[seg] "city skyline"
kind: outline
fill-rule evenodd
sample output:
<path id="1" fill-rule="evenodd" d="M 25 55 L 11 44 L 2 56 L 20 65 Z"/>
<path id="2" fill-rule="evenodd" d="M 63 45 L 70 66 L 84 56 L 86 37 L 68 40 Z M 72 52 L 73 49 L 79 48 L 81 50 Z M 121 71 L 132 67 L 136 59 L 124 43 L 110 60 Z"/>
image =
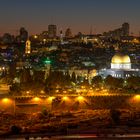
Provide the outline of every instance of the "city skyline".
<path id="1" fill-rule="evenodd" d="M 124 1 L 120 0 L 115 1 L 111 0 L 105 0 L 107 1 L 99 0 L 78 0 L 74 1 L 74 0 L 69 1 L 61 0 L 60 1 L 54 0 L 39 0 L 21 1 L 15 0 L 11 1 L 7 0 L 1 0 L 0 11 L 1 22 L 0 27 L 0 35 L 6 32 L 13 34 L 17 34 L 17 30 L 21 27 L 25 27 L 29 32 L 29 34 L 36 34 L 40 33 L 45 30 L 47 30 L 48 24 L 54 24 L 58 26 L 58 31 L 61 29 L 65 31 L 69 26 L 72 30 L 72 33 L 75 34 L 80 31 L 85 34 L 89 34 L 92 27 L 92 33 L 102 33 L 106 31 L 112 30 L 120 27 L 123 22 L 128 22 L 130 25 L 130 34 L 132 31 L 135 35 L 139 35 L 140 28 L 139 27 L 140 22 L 139 18 L 139 14 L 140 10 L 139 11 L 140 0 L 128 0 Z"/>

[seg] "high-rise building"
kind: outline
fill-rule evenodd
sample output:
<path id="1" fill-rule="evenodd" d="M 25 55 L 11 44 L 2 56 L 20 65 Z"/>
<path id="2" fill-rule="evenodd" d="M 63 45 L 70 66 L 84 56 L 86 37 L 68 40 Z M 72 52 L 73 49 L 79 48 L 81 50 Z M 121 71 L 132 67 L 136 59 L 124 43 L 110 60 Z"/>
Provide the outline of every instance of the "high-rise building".
<path id="1" fill-rule="evenodd" d="M 127 23 L 123 23 L 121 27 L 116 29 L 112 31 L 110 31 L 106 33 L 104 33 L 104 35 L 110 37 L 114 39 L 121 40 L 119 39 L 123 36 L 129 36 L 129 24 Z"/>
<path id="2" fill-rule="evenodd" d="M 123 23 L 122 26 L 123 36 L 129 36 L 129 23 Z"/>
<path id="3" fill-rule="evenodd" d="M 60 30 L 60 41 L 62 45 L 63 43 L 63 32 L 64 31 Z"/>
<path id="4" fill-rule="evenodd" d="M 72 37 L 72 33 L 70 28 L 67 28 L 65 34 L 66 39 L 67 38 L 71 38 Z"/>
<path id="5" fill-rule="evenodd" d="M 21 42 L 25 42 L 28 38 L 28 33 L 23 26 L 22 28 L 21 26 L 20 31 L 20 38 Z"/>
<path id="6" fill-rule="evenodd" d="M 5 33 L 2 38 L 3 43 L 5 44 L 9 44 L 13 42 L 14 40 L 14 36 L 10 35 L 9 33 Z"/>
<path id="7" fill-rule="evenodd" d="M 48 37 L 51 38 L 55 38 L 57 33 L 57 26 L 55 25 L 50 24 L 52 25 L 48 25 Z"/>

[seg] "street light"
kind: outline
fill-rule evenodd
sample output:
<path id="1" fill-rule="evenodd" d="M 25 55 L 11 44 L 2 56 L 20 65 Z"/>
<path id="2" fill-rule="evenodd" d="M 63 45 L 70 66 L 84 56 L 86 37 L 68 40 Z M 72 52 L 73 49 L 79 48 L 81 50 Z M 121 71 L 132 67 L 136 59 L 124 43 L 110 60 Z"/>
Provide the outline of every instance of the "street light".
<path id="1" fill-rule="evenodd" d="M 4 104 L 8 104 L 10 101 L 11 100 L 7 98 L 3 98 L 2 101 Z"/>
<path id="2" fill-rule="evenodd" d="M 26 95 L 29 95 L 30 91 L 26 91 Z"/>
<path id="3" fill-rule="evenodd" d="M 36 35 L 34 35 L 34 38 L 37 39 L 39 37 Z"/>
<path id="4" fill-rule="evenodd" d="M 48 101 L 51 102 L 56 98 L 53 96 L 50 97 L 48 97 Z"/>
<path id="5" fill-rule="evenodd" d="M 45 94 L 45 91 L 43 90 L 40 91 L 41 94 Z"/>
<path id="6" fill-rule="evenodd" d="M 134 98 L 136 101 L 140 101 L 140 95 L 135 95 Z"/>
<path id="7" fill-rule="evenodd" d="M 66 96 L 65 96 L 61 99 L 64 101 L 66 101 L 70 99 Z"/>
<path id="8" fill-rule="evenodd" d="M 42 100 L 38 97 L 34 97 L 33 100 L 33 101 L 38 102 Z"/>
<path id="9" fill-rule="evenodd" d="M 82 96 L 79 96 L 75 99 L 78 100 L 80 102 L 82 102 L 86 99 Z"/>

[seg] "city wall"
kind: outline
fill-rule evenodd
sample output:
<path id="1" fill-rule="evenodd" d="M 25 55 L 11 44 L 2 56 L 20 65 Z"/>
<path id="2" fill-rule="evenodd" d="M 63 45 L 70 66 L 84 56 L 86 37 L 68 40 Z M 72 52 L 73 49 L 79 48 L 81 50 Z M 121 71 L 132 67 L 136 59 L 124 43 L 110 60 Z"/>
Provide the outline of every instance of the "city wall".
<path id="1" fill-rule="evenodd" d="M 2 111 L 10 113 L 33 113 L 43 111 L 44 109 L 48 110 L 61 111 L 69 111 L 81 109 L 133 109 L 131 110 L 136 109 L 140 110 L 140 96 L 138 95 L 125 96 L 127 95 L 121 96 L 118 95 L 114 96 L 69 96 L 59 97 L 61 96 L 51 97 L 32 97 L 26 98 L 28 97 L 12 98 L 0 98 L 0 109 L 1 113 Z"/>

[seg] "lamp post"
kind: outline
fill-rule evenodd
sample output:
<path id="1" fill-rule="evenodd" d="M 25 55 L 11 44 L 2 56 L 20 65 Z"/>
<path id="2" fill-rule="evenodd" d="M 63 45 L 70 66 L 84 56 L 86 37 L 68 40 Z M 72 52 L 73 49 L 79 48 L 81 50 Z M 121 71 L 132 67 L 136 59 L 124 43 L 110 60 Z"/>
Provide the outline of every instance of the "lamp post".
<path id="1" fill-rule="evenodd" d="M 16 113 L 16 99 L 14 97 L 13 101 L 14 107 L 13 105 L 14 109 L 13 107 L 14 111 L 14 117 Z"/>

